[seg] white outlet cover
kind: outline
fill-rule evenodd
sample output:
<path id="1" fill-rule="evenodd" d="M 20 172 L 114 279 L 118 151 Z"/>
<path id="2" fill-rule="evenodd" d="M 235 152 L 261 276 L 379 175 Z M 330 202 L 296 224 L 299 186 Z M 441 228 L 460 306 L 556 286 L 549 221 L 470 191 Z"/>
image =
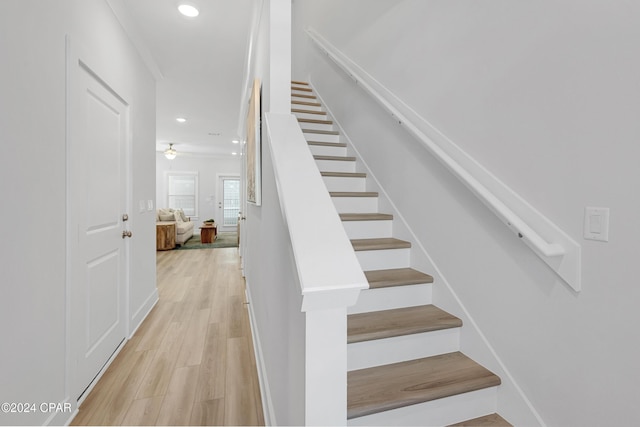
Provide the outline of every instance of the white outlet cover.
<path id="1" fill-rule="evenodd" d="M 609 208 L 597 207 L 586 207 L 584 217 L 584 239 L 607 242 L 609 241 Z"/>

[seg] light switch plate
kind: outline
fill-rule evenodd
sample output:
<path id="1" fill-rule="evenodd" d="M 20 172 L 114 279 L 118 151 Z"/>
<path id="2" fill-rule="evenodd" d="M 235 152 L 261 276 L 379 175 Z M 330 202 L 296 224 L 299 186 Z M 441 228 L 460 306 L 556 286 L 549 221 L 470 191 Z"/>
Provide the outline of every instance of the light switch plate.
<path id="1" fill-rule="evenodd" d="M 584 239 L 608 242 L 609 238 L 609 208 L 597 207 L 585 207 L 584 224 Z"/>
<path id="2" fill-rule="evenodd" d="M 153 200 L 147 200 L 147 209 L 148 211 L 152 211 L 153 209 Z"/>
<path id="3" fill-rule="evenodd" d="M 139 203 L 139 212 L 141 213 L 145 212 L 145 202 L 144 200 L 140 200 Z"/>

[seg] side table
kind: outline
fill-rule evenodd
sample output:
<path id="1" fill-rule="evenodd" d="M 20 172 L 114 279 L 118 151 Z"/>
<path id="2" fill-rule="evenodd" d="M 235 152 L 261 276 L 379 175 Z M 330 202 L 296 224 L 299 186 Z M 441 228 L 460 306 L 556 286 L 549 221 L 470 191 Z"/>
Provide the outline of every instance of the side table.
<path id="1" fill-rule="evenodd" d="M 170 250 L 175 248 L 176 244 L 176 222 L 167 221 L 165 222 L 156 222 L 156 244 L 157 250 Z"/>
<path id="2" fill-rule="evenodd" d="M 204 224 L 200 227 L 201 233 L 201 243 L 212 243 L 216 240 L 217 236 L 217 224 L 214 223 L 213 225 L 208 225 Z"/>

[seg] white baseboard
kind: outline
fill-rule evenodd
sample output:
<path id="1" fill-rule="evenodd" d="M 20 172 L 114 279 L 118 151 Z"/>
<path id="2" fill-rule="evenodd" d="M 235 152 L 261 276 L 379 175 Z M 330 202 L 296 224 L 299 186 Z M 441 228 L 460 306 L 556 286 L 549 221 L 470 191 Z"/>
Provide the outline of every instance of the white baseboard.
<path id="1" fill-rule="evenodd" d="M 135 325 L 130 330 L 128 337 L 129 340 L 135 333 L 147 317 L 151 311 L 159 301 L 159 296 L 158 291 L 156 287 L 146 300 L 134 314 L 130 320 L 130 325 Z"/>
<path id="2" fill-rule="evenodd" d="M 262 349 L 260 342 L 258 330 L 256 327 L 255 314 L 253 310 L 253 306 L 251 302 L 250 290 L 248 283 L 247 284 L 245 294 L 246 301 L 248 302 L 249 316 L 255 356 L 262 402 L 264 421 L 265 419 L 265 425 L 270 426 L 278 425 L 276 419 L 275 413 L 272 400 Z"/>

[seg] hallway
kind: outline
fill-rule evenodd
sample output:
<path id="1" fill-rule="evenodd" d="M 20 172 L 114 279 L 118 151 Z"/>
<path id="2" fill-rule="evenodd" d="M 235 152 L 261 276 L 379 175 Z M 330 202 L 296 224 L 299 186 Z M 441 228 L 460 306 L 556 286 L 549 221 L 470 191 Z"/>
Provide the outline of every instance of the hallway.
<path id="1" fill-rule="evenodd" d="M 244 302 L 244 281 L 241 275 L 237 248 L 198 249 L 157 252 L 157 278 L 159 301 L 135 334 L 125 346 L 83 403 L 72 425 L 264 425 L 263 414 L 247 308 Z"/>

